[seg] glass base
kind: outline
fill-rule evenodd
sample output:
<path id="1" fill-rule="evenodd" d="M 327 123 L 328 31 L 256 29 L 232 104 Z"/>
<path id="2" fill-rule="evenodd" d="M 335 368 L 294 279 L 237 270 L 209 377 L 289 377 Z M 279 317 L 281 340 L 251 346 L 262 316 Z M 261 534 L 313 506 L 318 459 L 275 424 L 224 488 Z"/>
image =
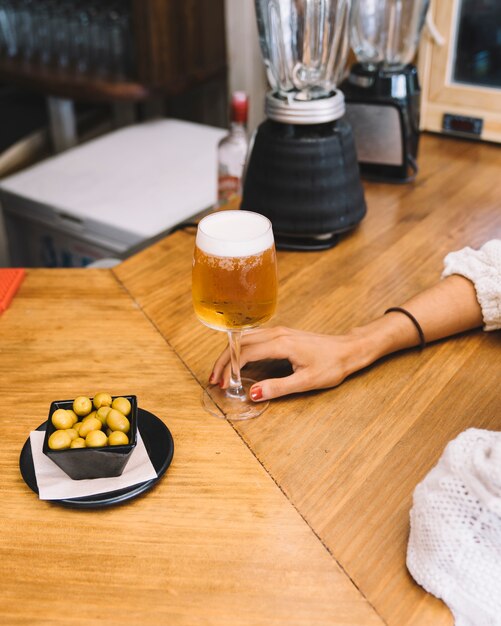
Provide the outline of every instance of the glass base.
<path id="1" fill-rule="evenodd" d="M 249 389 L 257 381 L 247 378 L 242 378 L 241 380 L 245 393 L 245 397 L 241 398 L 236 398 L 232 397 L 227 394 L 228 390 L 222 389 L 217 385 L 210 385 L 204 389 L 202 397 L 202 403 L 206 411 L 217 417 L 233 421 L 251 419 L 257 417 L 266 410 L 269 405 L 268 401 L 256 403 L 249 399 Z"/>

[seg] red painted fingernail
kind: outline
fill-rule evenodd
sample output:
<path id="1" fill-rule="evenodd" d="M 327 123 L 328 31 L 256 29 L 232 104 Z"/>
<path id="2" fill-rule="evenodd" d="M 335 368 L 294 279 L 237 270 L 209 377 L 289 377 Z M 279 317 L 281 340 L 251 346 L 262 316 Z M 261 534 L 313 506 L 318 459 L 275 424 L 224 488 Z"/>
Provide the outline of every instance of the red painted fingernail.
<path id="1" fill-rule="evenodd" d="M 250 392 L 250 396 L 253 401 L 262 399 L 263 395 L 262 388 L 258 386 L 252 388 Z"/>
<path id="2" fill-rule="evenodd" d="M 222 389 L 224 385 L 224 380 L 221 380 L 219 383 L 220 388 Z"/>

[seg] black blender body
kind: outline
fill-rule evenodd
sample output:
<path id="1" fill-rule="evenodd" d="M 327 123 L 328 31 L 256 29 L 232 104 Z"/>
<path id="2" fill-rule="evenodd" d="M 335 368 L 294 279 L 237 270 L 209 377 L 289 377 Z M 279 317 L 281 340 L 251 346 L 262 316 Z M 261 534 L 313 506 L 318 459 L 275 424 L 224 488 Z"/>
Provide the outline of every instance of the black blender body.
<path id="1" fill-rule="evenodd" d="M 366 207 L 351 128 L 344 117 L 331 122 L 305 125 L 283 123 L 270 120 L 263 122 L 256 133 L 246 171 L 243 192 L 242 208 L 265 214 L 272 222 L 278 248 L 285 249 L 308 249 L 317 250 L 332 247 L 337 241 L 337 235 L 353 228 L 361 221 L 366 212 Z"/>
<path id="2" fill-rule="evenodd" d="M 417 172 L 417 160 L 419 140 L 420 90 L 417 69 L 412 63 L 417 48 L 430 0 L 367 0 L 352 0 L 350 19 L 350 34 L 351 46 L 359 62 L 352 66 L 348 78 L 339 86 L 345 95 L 347 116 L 354 132 L 356 147 L 362 175 L 367 178 L 391 182 L 406 182 L 413 179 Z"/>
<path id="3" fill-rule="evenodd" d="M 243 183 L 242 208 L 261 213 L 272 221 L 277 247 L 302 250 L 327 248 L 336 244 L 339 234 L 356 226 L 366 213 L 366 208 L 352 132 L 345 116 L 344 95 L 335 87 L 344 71 L 348 48 L 348 33 L 350 0 L 254 0 L 261 49 L 271 88 L 266 98 L 265 109 L 267 119 L 258 128 L 251 143 Z"/>
<path id="4" fill-rule="evenodd" d="M 397 70 L 388 70 L 381 66 L 372 67 L 359 63 L 352 67 L 349 76 L 341 85 L 346 101 L 346 116 L 353 130 L 361 174 L 364 178 L 392 182 L 407 182 L 413 179 L 417 172 L 417 161 L 419 142 L 420 95 L 421 93 L 416 66 L 409 64 Z"/>

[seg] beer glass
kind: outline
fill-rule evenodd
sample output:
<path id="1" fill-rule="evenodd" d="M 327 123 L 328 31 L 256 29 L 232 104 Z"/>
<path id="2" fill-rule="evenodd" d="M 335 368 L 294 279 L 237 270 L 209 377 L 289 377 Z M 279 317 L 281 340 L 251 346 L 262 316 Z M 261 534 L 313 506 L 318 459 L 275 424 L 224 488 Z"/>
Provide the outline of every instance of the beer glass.
<path id="1" fill-rule="evenodd" d="M 240 343 L 242 334 L 245 330 L 257 327 L 271 318 L 275 310 L 277 297 L 277 279 L 276 256 L 271 222 L 261 214 L 240 210 L 225 210 L 208 215 L 198 223 L 192 273 L 192 294 L 195 313 L 200 321 L 208 327 L 228 333 L 231 362 L 230 386 L 225 390 L 216 385 L 209 385 L 203 392 L 203 404 L 207 411 L 219 417 L 222 413 L 228 420 L 242 420 L 258 417 L 266 408 L 268 403 L 252 403 L 247 392 L 254 381 L 240 376 Z"/>

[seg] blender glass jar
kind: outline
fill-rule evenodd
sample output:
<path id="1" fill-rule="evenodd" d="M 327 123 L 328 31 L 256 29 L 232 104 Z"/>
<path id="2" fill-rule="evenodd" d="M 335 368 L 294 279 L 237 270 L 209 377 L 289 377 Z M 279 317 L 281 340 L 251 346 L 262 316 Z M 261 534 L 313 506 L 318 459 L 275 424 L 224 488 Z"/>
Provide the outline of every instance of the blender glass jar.
<path id="1" fill-rule="evenodd" d="M 359 62 L 369 66 L 376 65 L 383 65 L 385 69 L 397 70 L 411 62 L 415 54 L 430 0 L 353 0 L 350 23 L 351 46 Z"/>
<path id="2" fill-rule="evenodd" d="M 348 31 L 350 0 L 255 0 L 256 13 L 261 49 L 271 87 L 279 96 L 301 100 L 309 100 L 331 95 L 344 71 L 348 48 Z"/>

